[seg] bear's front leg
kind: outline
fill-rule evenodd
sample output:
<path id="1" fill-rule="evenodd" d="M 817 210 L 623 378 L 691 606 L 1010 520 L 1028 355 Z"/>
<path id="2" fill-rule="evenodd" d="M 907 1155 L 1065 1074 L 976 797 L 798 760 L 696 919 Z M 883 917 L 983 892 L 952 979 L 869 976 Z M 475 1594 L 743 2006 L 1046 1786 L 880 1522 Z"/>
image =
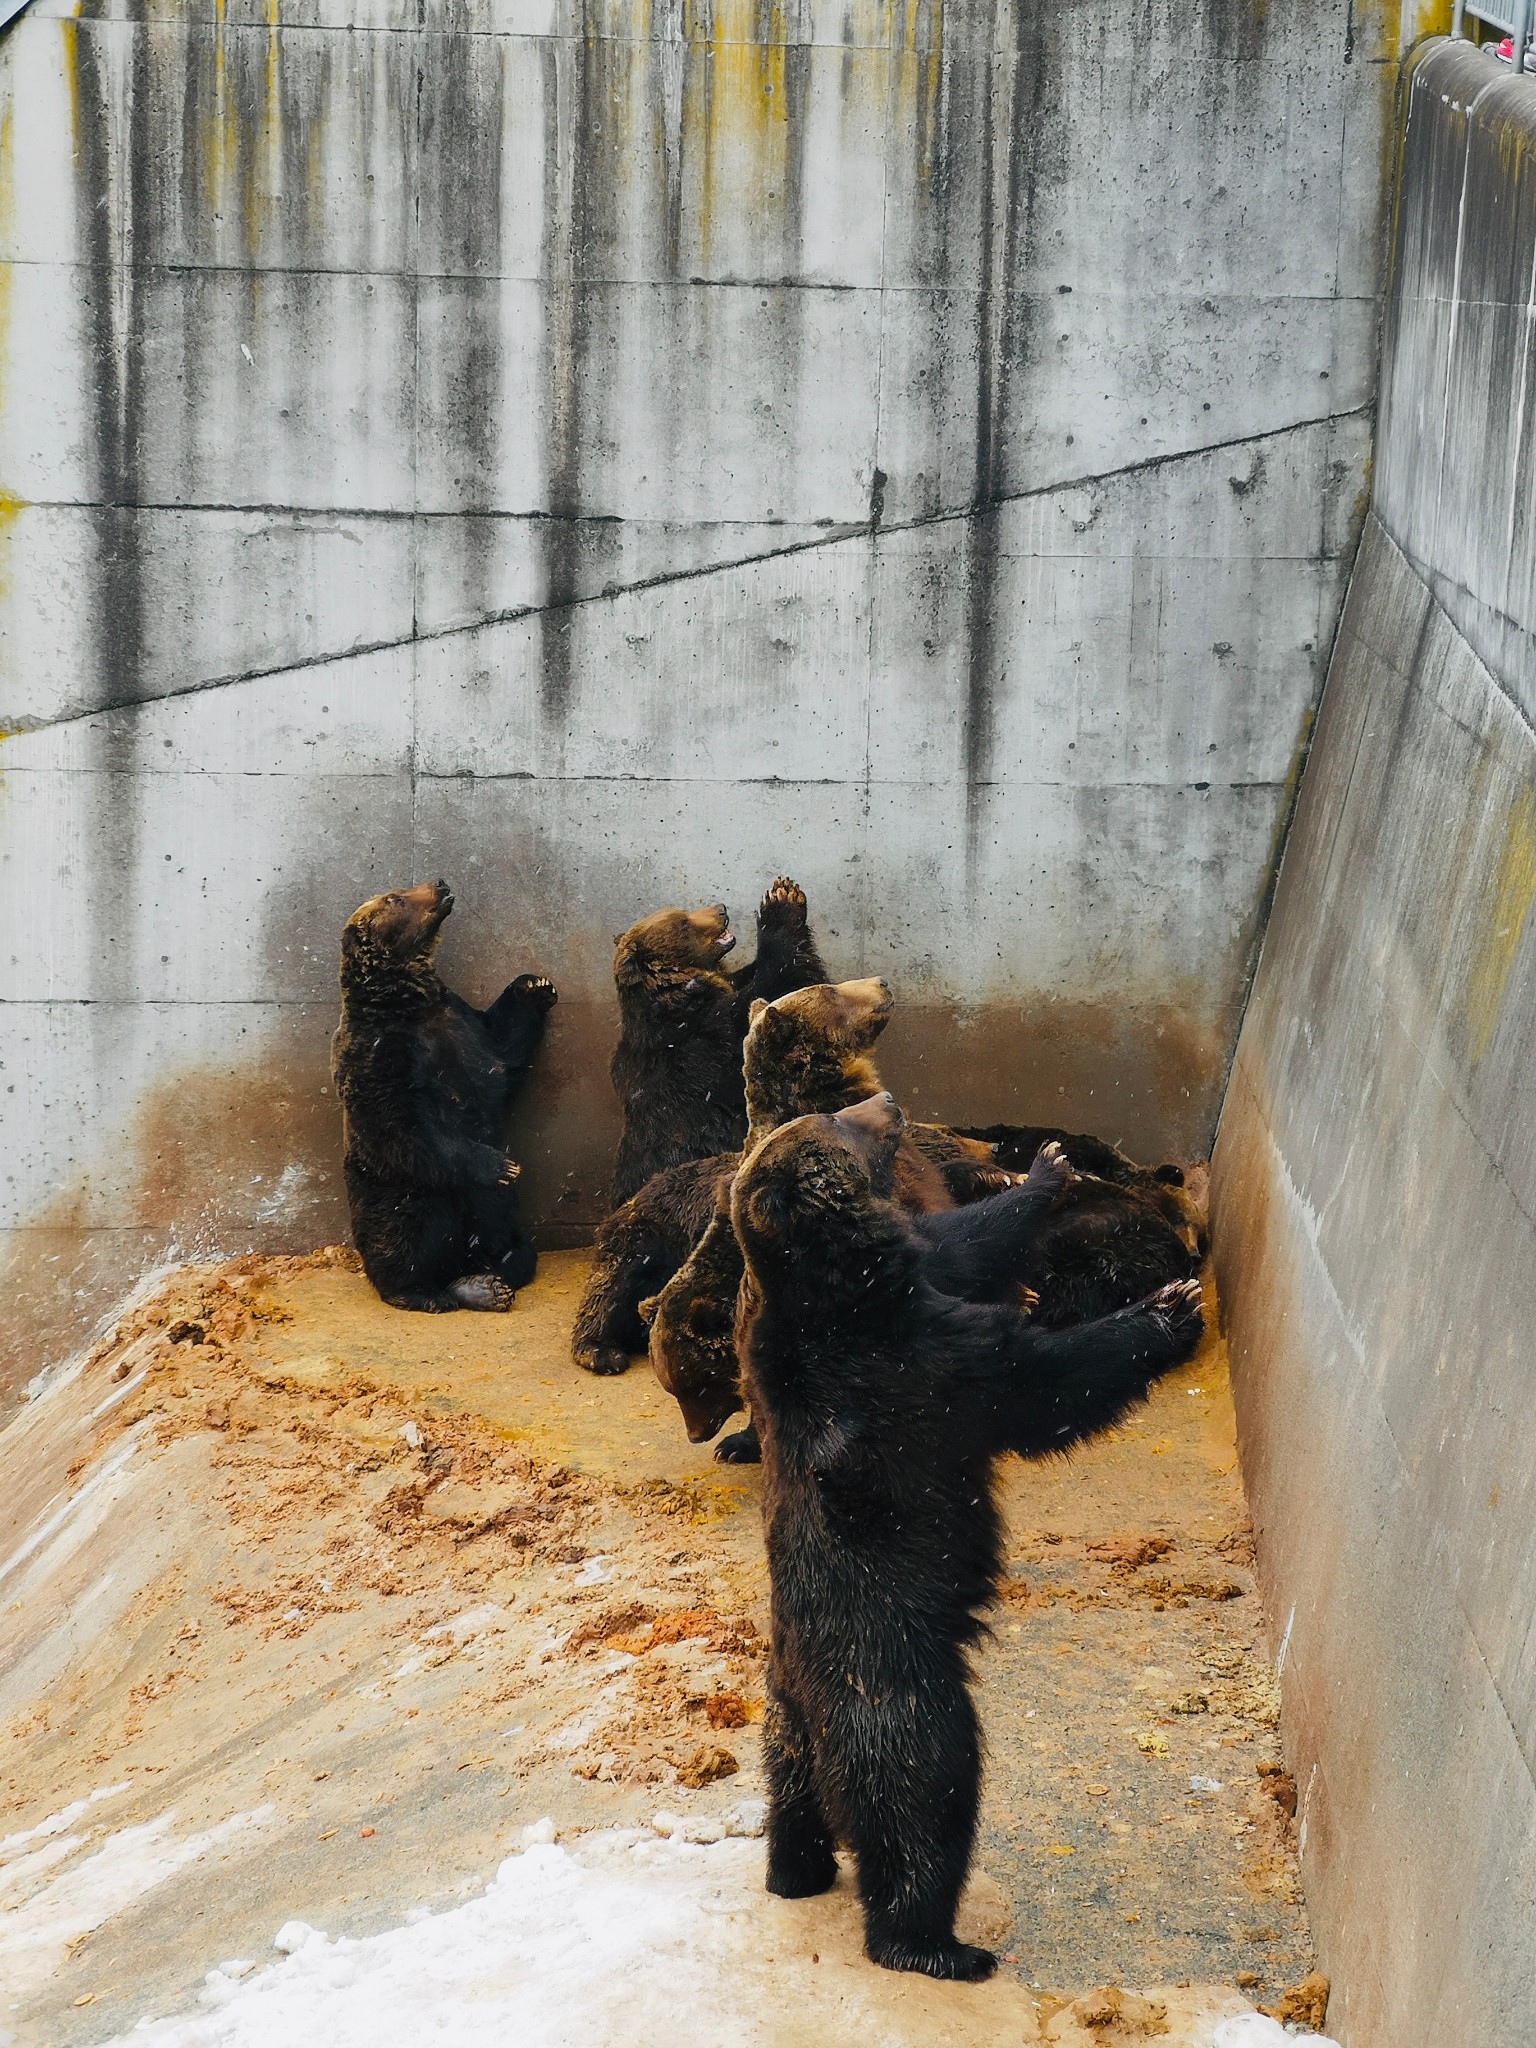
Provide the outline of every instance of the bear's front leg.
<path id="1" fill-rule="evenodd" d="M 717 1445 L 714 1454 L 717 1461 L 724 1463 L 752 1464 L 761 1462 L 761 1446 L 755 1423 L 750 1420 L 745 1427 L 722 1438 Z"/>
<path id="2" fill-rule="evenodd" d="M 503 1063 L 514 1074 L 527 1067 L 542 1040 L 549 1012 L 559 998 L 554 985 L 547 977 L 525 974 L 512 981 L 484 1014 L 484 1021 Z"/>
<path id="3" fill-rule="evenodd" d="M 801 887 L 788 877 L 779 877 L 769 886 L 758 908 L 756 956 L 751 966 L 731 978 L 739 1000 L 774 1000 L 780 995 L 827 980 L 827 974 L 809 930 L 807 900 Z"/>

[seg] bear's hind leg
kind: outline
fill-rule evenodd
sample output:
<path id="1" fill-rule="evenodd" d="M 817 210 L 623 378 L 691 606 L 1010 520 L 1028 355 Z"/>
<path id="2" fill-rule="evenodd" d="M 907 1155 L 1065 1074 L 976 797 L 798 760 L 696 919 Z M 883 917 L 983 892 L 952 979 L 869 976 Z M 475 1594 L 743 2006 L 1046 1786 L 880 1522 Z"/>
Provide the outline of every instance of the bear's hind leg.
<path id="1" fill-rule="evenodd" d="M 533 1245 L 523 1240 L 518 1240 L 507 1249 L 496 1262 L 496 1275 L 503 1284 L 515 1292 L 528 1284 L 534 1277 L 537 1264 L 537 1255 Z"/>
<path id="2" fill-rule="evenodd" d="M 808 1728 L 798 1709 L 770 1680 L 763 1740 L 765 1772 L 768 1788 L 766 1889 L 776 1896 L 795 1898 L 818 1895 L 832 1888 L 838 1874 L 833 1841 L 814 1783 L 812 1747 Z"/>
<path id="3" fill-rule="evenodd" d="M 502 1286 L 515 1292 L 532 1281 L 537 1263 L 535 1250 L 522 1234 L 516 1188 L 472 1189 L 466 1198 L 469 1227 L 468 1246 L 464 1260 L 467 1276 L 492 1275 Z"/>
<path id="4" fill-rule="evenodd" d="M 572 1354 L 577 1365 L 598 1375 L 618 1375 L 628 1368 L 630 1356 L 647 1350 L 648 1333 L 639 1313 L 640 1301 L 659 1292 L 681 1263 L 677 1255 L 670 1256 L 660 1233 L 631 1202 L 616 1212 L 599 1230 L 593 1264 L 576 1314 L 572 1334 Z"/>
<path id="5" fill-rule="evenodd" d="M 489 1312 L 504 1312 L 512 1308 L 515 1297 L 514 1290 L 493 1274 L 478 1273 L 463 1276 L 437 1292 L 411 1291 L 380 1293 L 386 1305 L 409 1311 L 428 1313 L 444 1313 L 462 1310 Z"/>
<path id="6" fill-rule="evenodd" d="M 925 1687 L 904 1707 L 892 1701 L 860 1711 L 857 1730 L 848 1717 L 837 1731 L 849 1819 L 850 1844 L 857 1858 L 859 1891 L 864 1911 L 866 1954 L 879 1966 L 955 1981 L 978 1981 L 991 1975 L 997 1962 L 991 1951 L 957 1940 L 953 1920 L 969 1868 L 979 1801 L 980 1747 L 974 1712 L 962 1679 L 939 1688 Z"/>

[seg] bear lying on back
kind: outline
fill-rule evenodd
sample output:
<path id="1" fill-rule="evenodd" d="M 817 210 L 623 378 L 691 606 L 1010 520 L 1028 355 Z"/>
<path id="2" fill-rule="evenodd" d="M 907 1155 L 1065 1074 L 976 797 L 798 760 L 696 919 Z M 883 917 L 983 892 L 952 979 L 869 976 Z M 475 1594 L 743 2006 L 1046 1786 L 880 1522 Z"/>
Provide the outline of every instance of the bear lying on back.
<path id="1" fill-rule="evenodd" d="M 360 906 L 344 929 L 341 953 L 342 1017 L 332 1042 L 332 1073 L 344 1113 L 345 1177 L 356 1247 L 375 1289 L 392 1306 L 414 1310 L 505 1309 L 535 1270 L 535 1252 L 521 1232 L 514 1182 L 519 1171 L 504 1150 L 507 1111 L 540 1042 L 556 989 L 542 976 L 520 975 L 485 1012 L 478 1012 L 442 984 L 434 964 L 441 928 L 454 903 L 447 884 L 441 881 L 379 895 Z"/>
<path id="2" fill-rule="evenodd" d="M 812 1111 L 832 1112 L 880 1093 L 882 1084 L 869 1053 L 894 1012 L 892 993 L 883 980 L 869 979 L 795 990 L 771 1003 L 754 1000 L 743 1056 L 749 1152 L 779 1125 Z M 741 1404 L 733 1331 L 741 1258 L 730 1220 L 728 1171 L 716 1177 L 716 1212 L 684 1263 L 660 1291 L 650 1314 L 650 1360 L 659 1380 L 678 1401 L 691 1441 L 707 1441 Z M 992 1166 L 987 1145 L 959 1138 L 941 1126 L 905 1125 L 892 1157 L 892 1197 L 914 1215 L 946 1211 L 1006 1185 L 1011 1177 Z M 722 1440 L 715 1454 L 725 1462 L 751 1462 L 757 1458 L 757 1439 L 749 1428 Z"/>
<path id="3" fill-rule="evenodd" d="M 889 1102 L 798 1120 L 776 1131 L 740 1168 L 731 1207 L 745 1262 L 738 1345 L 763 1445 L 763 1507 L 773 1606 L 764 1748 L 769 1791 L 767 1888 L 781 1896 L 811 1896 L 834 1884 L 839 1840 L 855 1853 L 867 1953 L 879 1965 L 971 1980 L 991 1973 L 994 1956 L 955 1939 L 953 1917 L 969 1865 L 977 1813 L 981 1753 L 966 1661 L 1002 1562 L 990 1467 L 1000 1451 L 1047 1456 L 1112 1423 L 1199 1340 L 1199 1287 L 1177 1282 L 1145 1302 L 1066 1332 L 1039 1331 L 1015 1308 L 968 1305 L 935 1291 L 922 1272 L 928 1253 L 908 1216 L 876 1195 L 900 1126 Z"/>
<path id="4" fill-rule="evenodd" d="M 1199 1259 L 1164 1208 L 1183 1196 L 1094 1139 L 1073 1140 L 1128 1169 L 1122 1186 L 1083 1175 L 1070 1154 L 1045 1201 L 1011 1202 L 995 1191 L 1015 1177 L 988 1160 L 991 1144 L 934 1126 L 905 1125 L 897 1145 L 892 1198 L 944 1236 L 949 1273 L 958 1273 L 967 1240 L 978 1278 L 963 1285 L 936 1278 L 934 1285 L 967 1298 L 1018 1302 L 1020 1288 L 1035 1296 L 1036 1322 L 1050 1328 L 1092 1320 L 1195 1273 Z M 835 1061 L 856 1030 L 864 1050 L 891 1014 L 883 982 L 799 990 L 768 1005 L 754 1002 L 744 1054 L 749 1121 L 748 1152 L 777 1125 L 812 1110 L 832 1111 L 880 1089 L 871 1063 L 838 1075 Z M 741 1261 L 729 1220 L 728 1178 L 720 1176 L 717 1215 L 650 1310 L 650 1358 L 659 1380 L 678 1399 L 692 1440 L 705 1441 L 741 1403 L 733 1330 Z M 725 1462 L 752 1462 L 759 1450 L 751 1425 L 723 1439 L 715 1454 Z M 944 1199 L 932 1199 L 910 1171 L 913 1155 L 944 1183 Z M 848 1002 L 848 993 L 871 988 L 885 992 L 877 1014 Z M 939 1177 L 931 1163 L 936 1142 L 946 1147 Z M 1046 1138 L 1028 1161 L 1063 1148 Z"/>
<path id="5" fill-rule="evenodd" d="M 728 1212 L 728 1185 L 740 1155 L 733 1150 L 673 1167 L 655 1175 L 602 1225 L 597 1236 L 594 1261 L 573 1326 L 572 1353 L 578 1365 L 599 1374 L 618 1374 L 648 1341 L 638 1308 L 645 1297 L 659 1295 L 711 1227 L 725 1235 L 727 1257 L 735 1257 Z M 891 1012 L 890 990 L 878 979 L 794 991 L 769 1005 L 755 999 L 743 1066 L 746 1103 L 757 1135 L 806 1110 L 835 1110 L 877 1091 L 881 1084 L 868 1054 Z M 987 1149 L 932 1127 L 914 1126 L 899 1156 L 903 1196 L 914 1209 L 947 1206 L 957 1197 L 957 1179 L 967 1196 L 1007 1178 L 990 1168 Z M 730 1330 L 735 1280 L 724 1300 L 722 1328 L 702 1335 L 702 1341 L 726 1352 L 725 1407 L 708 1420 L 688 1406 L 687 1387 L 668 1378 L 664 1357 L 652 1354 L 664 1384 L 679 1397 L 695 1440 L 711 1437 L 738 1404 Z M 712 1391 L 704 1397 L 713 1409 L 718 1396 Z"/>
<path id="6" fill-rule="evenodd" d="M 740 1054 L 751 1002 L 827 978 L 807 924 L 806 898 L 795 882 L 781 877 L 767 890 L 757 912 L 757 958 L 731 975 L 719 964 L 734 945 L 724 904 L 692 912 L 665 909 L 634 924 L 615 941 L 614 970 L 622 1026 L 610 1069 L 623 1120 L 611 1198 L 617 1208 L 654 1174 L 677 1164 L 733 1150 L 746 1131 Z"/>

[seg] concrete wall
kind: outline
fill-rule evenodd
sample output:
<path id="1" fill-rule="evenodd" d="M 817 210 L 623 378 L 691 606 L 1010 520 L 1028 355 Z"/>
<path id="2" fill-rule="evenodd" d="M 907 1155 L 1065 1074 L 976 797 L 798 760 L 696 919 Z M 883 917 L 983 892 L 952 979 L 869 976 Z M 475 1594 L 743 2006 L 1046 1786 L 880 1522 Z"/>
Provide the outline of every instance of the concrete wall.
<path id="1" fill-rule="evenodd" d="M 1224 1112 L 1215 1161 L 1216 1239 L 1262 1572 L 1282 1639 L 1286 1737 L 1301 1789 L 1303 1860 L 1313 1922 L 1335 1989 L 1329 2029 L 1352 2048 L 1481 2048 L 1536 2039 L 1536 1479 L 1529 1420 L 1536 1281 L 1536 731 L 1536 494 L 1530 401 L 1536 398 L 1536 80 L 1516 80 L 1466 46 L 1434 43 L 1416 67 L 1409 98 L 1373 513 L 1362 545 Z"/>
<path id="2" fill-rule="evenodd" d="M 1380 301 L 1382 181 L 1402 23 L 1395 8 L 1015 0 L 410 0 L 36 0 L 0 43 L 0 716 L 7 1333 L 21 1377 L 58 1351 L 125 1276 L 169 1248 L 301 1245 L 339 1233 L 336 1112 L 324 1089 L 338 927 L 362 896 L 399 878 L 448 875 L 460 894 L 444 961 L 472 995 L 534 965 L 562 986 L 551 1047 L 517 1140 L 546 1239 L 571 1239 L 596 1216 L 611 1147 L 609 935 L 649 907 L 725 896 L 740 917 L 778 869 L 805 881 L 836 972 L 888 972 L 904 997 L 887 1071 L 915 1107 L 945 1115 L 1061 1115 L 1153 1152 L 1208 1144 L 1270 868 L 1359 526 Z"/>

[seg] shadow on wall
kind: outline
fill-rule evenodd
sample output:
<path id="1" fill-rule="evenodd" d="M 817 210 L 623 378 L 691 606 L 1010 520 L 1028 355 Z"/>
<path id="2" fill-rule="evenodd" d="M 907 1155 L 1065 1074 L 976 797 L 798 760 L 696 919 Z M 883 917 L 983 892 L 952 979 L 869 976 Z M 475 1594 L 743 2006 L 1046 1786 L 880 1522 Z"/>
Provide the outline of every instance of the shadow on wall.
<path id="1" fill-rule="evenodd" d="M 284 1254 L 350 1240 L 341 1169 L 341 1127 L 323 1043 L 318 1051 L 223 1068 L 186 1067 L 147 1092 L 106 1169 L 81 1173 L 24 1224 L 0 1235 L 0 1288 L 7 1303 L 7 1355 L 0 1363 L 0 1415 L 37 1371 L 70 1355 L 133 1276 L 164 1261 L 261 1251 Z M 886 1078 L 913 1115 L 960 1122 L 1045 1121 L 1068 1114 L 1141 1156 L 1192 1155 L 1214 1111 L 1228 1031 L 1192 1024 L 1188 1007 L 1136 1009 L 1044 1001 L 1025 1007 L 900 1004 L 881 1058 Z M 606 1068 L 617 1028 L 614 1005 L 562 1000 L 512 1126 L 510 1150 L 525 1168 L 519 1189 L 538 1244 L 546 1250 L 584 1245 L 604 1213 L 619 1119 Z"/>

